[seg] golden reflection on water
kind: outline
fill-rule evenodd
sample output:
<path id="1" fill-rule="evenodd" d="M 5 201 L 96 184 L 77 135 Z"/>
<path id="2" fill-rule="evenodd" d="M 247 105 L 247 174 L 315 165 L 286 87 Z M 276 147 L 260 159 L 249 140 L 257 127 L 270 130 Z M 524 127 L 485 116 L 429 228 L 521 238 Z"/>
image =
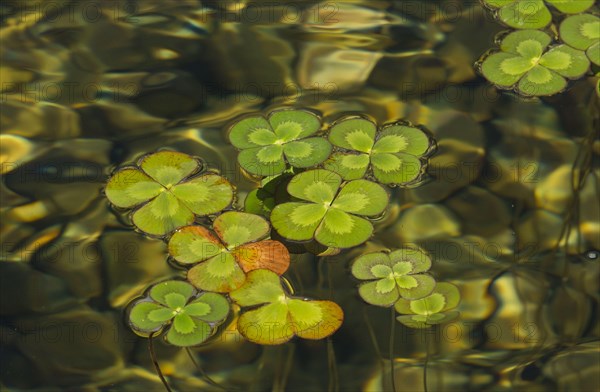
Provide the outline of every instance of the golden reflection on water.
<path id="1" fill-rule="evenodd" d="M 144 238 L 127 227 L 127 219 L 111 211 L 100 192 L 109 172 L 149 151 L 167 147 L 199 156 L 237 184 L 240 198 L 256 186 L 235 165 L 235 149 L 226 143 L 225 128 L 236 116 L 282 105 L 297 105 L 321 111 L 327 125 L 346 112 L 363 112 L 381 123 L 403 118 L 429 128 L 439 143 L 422 186 L 411 189 L 394 189 L 389 213 L 376 223 L 376 235 L 365 246 L 320 260 L 310 255 L 297 255 L 288 277 L 299 294 L 334 299 L 346 310 L 345 326 L 332 338 L 340 390 L 392 390 L 389 347 L 389 311 L 365 306 L 359 299 L 347 268 L 349 261 L 364 251 L 414 242 L 432 253 L 436 278 L 455 283 L 462 291 L 461 317 L 452 324 L 434 328 L 429 334 L 395 325 L 394 371 L 397 390 L 423 391 L 423 367 L 427 358 L 427 390 L 584 390 L 598 380 L 600 208 L 598 204 L 598 103 L 591 80 L 583 81 L 564 94 L 545 100 L 523 100 L 497 91 L 478 77 L 472 66 L 501 29 L 476 2 L 450 1 L 178 1 L 20 1 L 2 3 L 0 83 L 2 95 L 0 119 L 1 215 L 1 385 L 16 389 L 160 390 L 145 343 L 127 330 L 122 314 L 124 306 L 152 282 L 179 273 L 167 263 L 163 242 Z M 212 378 L 228 386 L 254 390 L 327 390 L 335 373 L 328 362 L 326 342 L 298 342 L 281 347 L 260 348 L 242 340 L 233 322 L 215 343 L 197 350 L 200 363 Z M 181 390 L 210 390 L 184 351 L 158 343 L 158 356 L 172 386 Z M 574 189 L 573 173 L 587 177 Z"/>

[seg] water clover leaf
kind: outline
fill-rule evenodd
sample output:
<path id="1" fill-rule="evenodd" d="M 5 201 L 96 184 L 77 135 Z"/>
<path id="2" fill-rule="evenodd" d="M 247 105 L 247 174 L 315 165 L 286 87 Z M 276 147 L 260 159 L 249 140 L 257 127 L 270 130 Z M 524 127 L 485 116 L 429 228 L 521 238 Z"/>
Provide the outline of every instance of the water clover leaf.
<path id="1" fill-rule="evenodd" d="M 244 285 L 230 294 L 231 299 L 244 309 L 238 320 L 238 330 L 247 339 L 252 342 L 265 345 L 273 345 L 285 343 L 295 336 L 307 339 L 319 340 L 329 336 L 339 329 L 343 320 L 343 311 L 338 305 L 331 301 L 313 300 L 292 297 L 284 290 L 280 277 L 272 271 L 261 269 L 250 272 Z"/>
<path id="2" fill-rule="evenodd" d="M 435 280 L 430 276 L 424 273 L 431 268 L 431 260 L 425 253 L 418 249 L 404 248 L 387 253 L 381 252 L 368 253 L 358 257 L 352 265 L 351 270 L 352 274 L 358 279 L 367 281 L 359 286 L 359 294 L 367 303 L 378 306 L 388 307 L 397 302 L 401 297 L 407 299 L 416 299 L 424 297 L 430 294 L 436 285 Z"/>
<path id="3" fill-rule="evenodd" d="M 324 167 L 341 175 L 344 180 L 352 180 L 362 178 L 371 171 L 378 182 L 385 184 L 404 184 L 415 180 L 421 172 L 422 164 L 419 158 L 426 153 L 430 145 L 430 139 L 421 129 L 399 123 L 385 125 L 377 135 L 377 126 L 372 122 L 361 117 L 351 116 L 343 118 L 334 124 L 329 133 L 329 140 L 335 146 L 344 150 L 333 153 L 329 159 L 325 162 Z"/>
<path id="4" fill-rule="evenodd" d="M 546 0 L 546 2 L 550 4 L 559 11 L 566 14 L 577 14 L 587 10 L 594 4 L 594 0 L 579 0 L 575 1 L 571 0 Z"/>
<path id="5" fill-rule="evenodd" d="M 247 272 L 262 268 L 271 270 L 278 274 L 284 273 L 289 266 L 290 258 L 288 250 L 281 242 L 265 239 L 269 234 L 270 228 L 268 223 L 263 217 L 252 214 L 234 211 L 229 211 L 220 215 L 213 221 L 213 231 L 201 226 L 187 226 L 180 229 L 173 234 L 168 243 L 169 252 L 174 259 L 183 264 L 197 264 L 188 271 L 188 280 L 195 286 L 202 290 L 220 292 L 229 292 L 241 286 L 245 282 Z"/>
<path id="6" fill-rule="evenodd" d="M 230 205 L 233 199 L 233 188 L 225 178 L 213 173 L 195 174 L 201 169 L 198 160 L 186 154 L 172 151 L 162 151 L 142 157 L 136 166 L 119 169 L 110 178 L 105 189 L 106 196 L 113 205 L 122 208 L 134 208 L 131 217 L 133 224 L 140 230 L 151 235 L 162 236 L 179 227 L 192 223 L 196 217 L 216 213 Z"/>
<path id="7" fill-rule="evenodd" d="M 186 347 L 201 344 L 214 334 L 216 327 L 224 322 L 230 311 L 229 301 L 222 294 L 203 292 L 198 293 L 192 285 L 186 282 L 175 280 L 171 280 L 156 284 L 150 288 L 146 297 L 134 302 L 131 306 L 129 313 L 129 320 L 133 329 L 142 334 L 148 334 L 168 328 L 166 335 L 166 340 L 176 346 Z"/>
<path id="8" fill-rule="evenodd" d="M 365 180 L 353 180 L 342 185 L 342 177 L 332 171 L 321 169 L 316 169 L 303 172 L 293 177 L 287 187 L 288 193 L 301 201 L 283 203 L 276 206 L 271 213 L 271 221 L 274 227 L 280 235 L 287 239 L 295 241 L 308 241 L 314 238 L 317 242 L 328 247 L 337 248 L 349 248 L 365 242 L 371 235 L 373 231 L 373 224 L 361 216 L 375 216 L 384 211 L 388 203 L 389 195 L 383 187 L 376 183 Z"/>
<path id="9" fill-rule="evenodd" d="M 455 308 L 460 301 L 460 293 L 457 287 L 452 284 L 444 282 L 439 282 L 435 287 L 432 293 L 422 298 L 414 300 L 400 298 L 394 305 L 397 312 L 405 315 L 397 316 L 397 320 L 408 327 L 417 328 L 426 328 L 432 325 L 448 322 L 454 319 L 458 316 L 458 312 L 450 310 Z"/>
<path id="10" fill-rule="evenodd" d="M 503 88 L 514 88 L 523 95 L 536 96 L 552 95 L 561 91 L 566 87 L 567 82 L 565 78 L 575 79 L 581 77 L 589 69 L 589 62 L 584 53 L 567 45 L 560 45 L 547 49 L 552 40 L 549 35 L 543 32 L 535 30 L 522 30 L 508 34 L 500 44 L 501 51 L 490 55 L 482 62 L 481 69 L 484 76 L 490 81 Z"/>
<path id="11" fill-rule="evenodd" d="M 596 65 L 600 65 L 600 18 L 591 14 L 583 14 L 567 17 L 561 24 L 559 28 L 560 36 L 563 41 L 574 48 L 585 51 L 588 58 Z"/>
<path id="12" fill-rule="evenodd" d="M 496 11 L 496 16 L 506 25 L 516 29 L 538 29 L 546 27 L 552 21 L 552 15 L 542 0 L 483 0 L 483 4 Z"/>
<path id="13" fill-rule="evenodd" d="M 260 176 L 272 176 L 283 172 L 287 167 L 286 163 L 293 167 L 304 168 L 315 166 L 323 162 L 330 155 L 332 147 L 326 139 L 314 135 L 321 129 L 321 120 L 313 113 L 303 110 L 282 109 L 269 113 L 268 118 L 257 116 L 248 117 L 237 122 L 229 130 L 229 141 L 240 150 L 238 161 L 241 167 L 248 172 Z"/>

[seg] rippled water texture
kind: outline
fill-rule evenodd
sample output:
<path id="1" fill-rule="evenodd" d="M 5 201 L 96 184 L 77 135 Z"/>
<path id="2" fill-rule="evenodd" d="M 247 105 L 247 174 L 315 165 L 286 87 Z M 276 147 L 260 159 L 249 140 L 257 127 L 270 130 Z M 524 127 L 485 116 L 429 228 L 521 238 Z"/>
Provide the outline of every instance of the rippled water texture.
<path id="1" fill-rule="evenodd" d="M 1 390 L 163 391 L 148 354 L 147 341 L 134 335 L 123 322 L 123 308 L 149 284 L 182 273 L 167 263 L 164 243 L 133 232 L 126 219 L 112 211 L 100 191 L 112 169 L 164 146 L 201 157 L 237 184 L 240 201 L 254 186 L 235 166 L 235 150 L 225 142 L 224 127 L 237 115 L 291 104 L 321 111 L 327 124 L 349 111 L 363 112 L 382 123 L 403 118 L 428 127 L 439 142 L 424 184 L 412 189 L 394 188 L 390 211 L 377 223 L 375 236 L 365 245 L 333 257 L 296 256 L 288 276 L 299 294 L 336 300 L 346 312 L 344 326 L 328 341 L 299 341 L 279 347 L 262 347 L 243 341 L 232 324 L 215 343 L 193 350 L 205 371 L 220 384 L 249 391 L 294 390 L 390 391 L 390 311 L 362 304 L 347 264 L 363 251 L 416 243 L 432 253 L 436 278 L 456 284 L 462 292 L 459 320 L 423 334 L 396 324 L 393 352 L 396 386 L 399 391 L 423 391 L 423 366 L 427 363 L 427 390 L 482 390 L 591 391 L 599 387 L 599 328 L 598 317 L 600 246 L 598 104 L 591 79 L 580 81 L 562 95 L 542 100 L 523 100 L 496 90 L 476 74 L 472 64 L 493 44 L 494 35 L 503 29 L 474 1 L 194 1 L 190 0 L 46 1 L 10 0 L 2 3 L 1 54 L 1 267 Z M 157 355 L 171 386 L 178 391 L 211 390 L 185 352 L 157 341 Z"/>

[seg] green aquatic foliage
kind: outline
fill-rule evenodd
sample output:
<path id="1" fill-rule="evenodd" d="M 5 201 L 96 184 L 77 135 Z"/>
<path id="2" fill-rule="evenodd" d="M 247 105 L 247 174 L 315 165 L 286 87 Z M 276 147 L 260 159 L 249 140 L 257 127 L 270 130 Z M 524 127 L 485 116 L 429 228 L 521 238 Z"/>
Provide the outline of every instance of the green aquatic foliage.
<path id="1" fill-rule="evenodd" d="M 537 30 L 522 30 L 508 34 L 500 44 L 500 51 L 487 56 L 481 66 L 482 73 L 488 80 L 503 88 L 512 88 L 523 95 L 534 96 L 553 95 L 565 89 L 568 79 L 577 79 L 587 72 L 590 64 L 584 52 L 573 48 L 567 45 L 550 46 L 552 39 L 548 34 Z"/>
<path id="2" fill-rule="evenodd" d="M 310 300 L 291 296 L 283 289 L 281 278 L 272 271 L 262 269 L 251 271 L 248 275 L 246 282 L 241 288 L 230 293 L 230 298 L 244 310 L 238 319 L 238 331 L 247 339 L 252 342 L 265 345 L 273 345 L 285 343 L 295 336 L 307 339 L 323 339 L 338 330 L 342 323 L 344 315 L 342 310 L 335 302 L 320 300 Z"/>
<path id="3" fill-rule="evenodd" d="M 324 167 L 341 175 L 343 179 L 348 180 L 360 179 L 371 173 L 378 182 L 385 184 L 405 184 L 415 180 L 422 171 L 422 162 L 420 157 L 424 156 L 431 146 L 431 142 L 424 130 L 401 123 L 387 124 L 378 133 L 376 124 L 366 119 L 356 116 L 350 116 L 338 120 L 331 128 L 328 136 L 331 143 L 340 149 L 332 154 L 330 158 L 325 162 Z"/>
<path id="4" fill-rule="evenodd" d="M 213 335 L 217 327 L 224 322 L 230 311 L 230 304 L 224 296 L 215 293 L 197 292 L 193 286 L 186 282 L 178 280 L 171 280 L 156 284 L 149 289 L 145 297 L 134 302 L 131 307 L 128 315 L 130 324 L 133 329 L 142 334 L 147 335 L 167 329 L 166 338 L 167 342 L 176 346 L 186 347 L 198 345 L 204 342 Z"/>
<path id="5" fill-rule="evenodd" d="M 359 295 L 369 304 L 386 307 L 393 305 L 401 298 L 409 299 L 418 299 L 429 295 L 436 285 L 435 279 L 425 273 L 431 268 L 431 259 L 420 249 L 402 248 L 389 253 L 377 252 L 364 254 L 356 259 L 352 265 L 351 270 L 352 274 L 358 279 L 368 281 L 359 285 Z"/>
<path id="6" fill-rule="evenodd" d="M 240 287 L 246 279 L 246 273 L 256 269 L 267 269 L 278 274 L 284 273 L 289 268 L 290 258 L 288 250 L 281 242 L 267 239 L 270 229 L 268 222 L 262 217 L 257 215 L 234 211 L 229 211 L 218 216 L 213 222 L 212 231 L 202 226 L 186 226 L 176 231 L 170 239 L 168 245 L 169 252 L 174 259 L 183 264 L 189 265 L 196 264 L 188 272 L 187 278 L 193 285 L 201 290 L 219 292 L 229 292 Z"/>
<path id="7" fill-rule="evenodd" d="M 233 199 L 233 187 L 225 178 L 213 173 L 198 173 L 202 167 L 198 160 L 186 154 L 172 151 L 161 151 L 143 156 L 135 166 L 124 167 L 116 171 L 109 180 L 105 189 L 106 196 L 113 205 L 121 208 L 134 209 L 131 215 L 132 222 L 138 229 L 147 234 L 161 236 L 166 234 L 179 227 L 190 224 L 199 216 L 217 213 L 230 205 Z"/>
<path id="8" fill-rule="evenodd" d="M 495 11 L 495 14 L 498 19 L 508 26 L 517 29 L 542 29 L 549 25 L 552 21 L 553 17 L 548 5 L 562 13 L 571 14 L 576 14 L 585 11 L 594 4 L 594 0 L 579 0 L 575 1 L 571 0 L 534 0 L 482 0 L 483 4 Z"/>
<path id="9" fill-rule="evenodd" d="M 273 226 L 282 237 L 295 241 L 308 241 L 314 239 L 321 244 L 333 248 L 347 248 L 359 245 L 367 240 L 373 232 L 373 224 L 364 216 L 375 216 L 381 214 L 388 205 L 389 195 L 381 185 L 367 180 L 355 180 L 342 184 L 341 176 L 331 171 L 322 169 L 316 169 L 303 172 L 293 177 L 287 187 L 288 193 L 301 201 L 288 202 L 277 205 L 273 210 L 270 217 Z"/>
<path id="10" fill-rule="evenodd" d="M 315 166 L 323 162 L 331 154 L 332 146 L 325 138 L 315 135 L 321 128 L 321 119 L 310 111 L 290 109 L 285 108 L 271 112 L 266 119 L 261 115 L 247 117 L 235 123 L 229 131 L 229 141 L 239 150 L 238 161 L 241 167 L 249 173 L 260 176 L 271 176 L 279 174 L 286 170 L 289 166 L 299 168 L 306 168 Z"/>
<path id="11" fill-rule="evenodd" d="M 451 310 L 457 307 L 460 301 L 460 293 L 457 287 L 452 284 L 444 282 L 437 283 L 432 293 L 423 298 L 412 300 L 401 298 L 394 305 L 397 312 L 403 314 L 397 317 L 398 321 L 407 326 L 413 328 L 426 328 L 436 324 L 442 324 L 453 320 L 457 318 L 460 313 Z"/>
<path id="12" fill-rule="evenodd" d="M 572 47 L 586 52 L 586 54 L 590 61 L 597 65 L 600 65 L 600 18 L 591 14 L 583 14 L 567 17 L 560 25 L 559 30 L 562 41 Z"/>

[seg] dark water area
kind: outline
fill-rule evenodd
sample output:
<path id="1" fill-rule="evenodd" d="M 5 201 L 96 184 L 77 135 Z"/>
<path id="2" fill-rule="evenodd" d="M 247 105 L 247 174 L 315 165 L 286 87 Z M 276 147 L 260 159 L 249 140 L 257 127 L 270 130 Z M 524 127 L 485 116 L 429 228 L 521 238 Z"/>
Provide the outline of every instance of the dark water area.
<path id="1" fill-rule="evenodd" d="M 205 373 L 227 390 L 268 391 L 393 391 L 410 391 L 432 391 L 594 391 L 600 389 L 600 203 L 600 107 L 593 75 L 571 83 L 565 92 L 548 98 L 523 98 L 496 88 L 479 75 L 473 64 L 494 45 L 494 37 L 504 29 L 478 1 L 293 1 L 107 0 L 55 1 L 13 0 L 0 3 L 0 83 L 1 87 L 0 186 L 0 391 L 164 391 L 148 351 L 148 340 L 133 334 L 124 320 L 125 307 L 151 284 L 183 273 L 167 260 L 166 243 L 134 231 L 126 214 L 112 209 L 102 191 L 114 168 L 135 162 L 141 155 L 164 147 L 197 156 L 237 186 L 237 207 L 258 184 L 243 174 L 236 162 L 237 151 L 226 139 L 227 126 L 238 116 L 291 105 L 320 112 L 326 126 L 346 113 L 362 113 L 380 124 L 403 119 L 428 128 L 438 145 L 420 186 L 392 188 L 389 210 L 375 224 L 375 233 L 367 243 L 333 256 L 294 255 L 286 277 L 299 295 L 336 301 L 345 312 L 344 324 L 332 337 L 319 341 L 296 339 L 279 346 L 261 346 L 246 341 L 230 321 L 213 341 L 191 351 Z M 363 252 L 414 244 L 430 252 L 434 277 L 458 286 L 462 297 L 457 320 L 425 330 L 409 329 L 390 318 L 390 310 L 366 305 L 360 298 L 348 265 Z M 155 338 L 156 357 L 174 391 L 219 391 L 205 379 L 185 351 Z"/>

